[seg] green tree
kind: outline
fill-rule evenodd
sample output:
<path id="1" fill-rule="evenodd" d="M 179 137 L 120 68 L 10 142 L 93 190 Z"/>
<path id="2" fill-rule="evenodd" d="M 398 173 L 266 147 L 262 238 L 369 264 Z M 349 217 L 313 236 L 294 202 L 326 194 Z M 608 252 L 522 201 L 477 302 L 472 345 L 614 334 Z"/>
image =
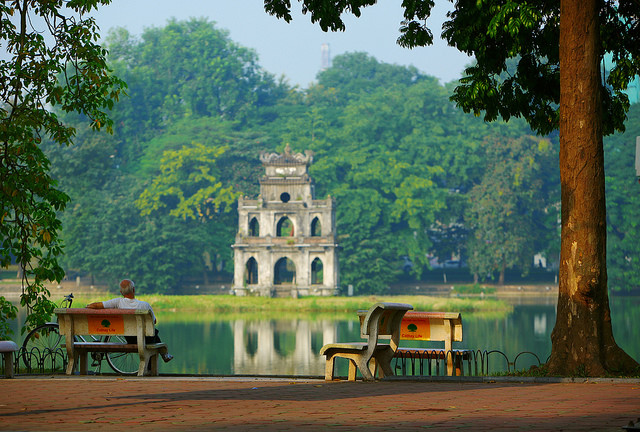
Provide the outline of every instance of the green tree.
<path id="1" fill-rule="evenodd" d="M 332 88 L 337 90 L 341 96 L 340 100 L 344 103 L 348 102 L 352 97 L 358 97 L 365 93 L 370 93 L 380 88 L 391 84 L 409 86 L 423 80 L 429 81 L 433 79 L 421 73 L 413 66 L 407 67 L 380 62 L 365 52 L 356 52 L 336 56 L 332 61 L 331 67 L 318 73 L 318 85 L 328 89 Z"/>
<path id="2" fill-rule="evenodd" d="M 0 4 L 0 43 L 7 51 L 0 63 L 0 181 L 2 185 L 0 204 L 0 237 L 2 244 L 0 251 L 0 264 L 7 267 L 15 257 L 22 271 L 22 287 L 21 304 L 29 309 L 26 327 L 34 326 L 48 319 L 53 307 L 48 300 L 49 293 L 44 285 L 45 281 L 60 281 L 64 273 L 57 260 L 62 252 L 62 245 L 59 238 L 60 222 L 56 213 L 64 208 L 70 198 L 58 188 L 49 173 L 50 163 L 40 146 L 47 138 L 61 145 L 71 145 L 76 130 L 62 121 L 56 113 L 77 112 L 88 118 L 92 128 L 96 130 L 105 127 L 110 131 L 112 123 L 107 114 L 124 87 L 124 83 L 110 74 L 106 61 L 107 52 L 96 43 L 98 27 L 86 14 L 101 5 L 109 4 L 109 0 L 80 0 L 82 1 L 29 2 L 11 1 Z"/>
<path id="3" fill-rule="evenodd" d="M 97 278 L 99 282 L 115 282 L 126 275 L 136 278 L 145 289 L 162 291 L 179 289 L 181 285 L 215 276 L 218 271 L 229 271 L 237 215 L 229 211 L 216 212 L 212 198 L 226 196 L 220 209 L 230 210 L 230 192 L 257 193 L 257 179 L 262 171 L 256 155 L 276 140 L 268 135 L 279 129 L 271 125 L 280 115 L 272 108 L 287 95 L 287 88 L 258 67 L 255 53 L 232 42 L 226 32 L 219 30 L 210 22 L 201 20 L 170 21 L 166 27 L 148 29 L 137 39 L 121 28 L 110 35 L 107 44 L 114 69 L 129 80 L 128 97 L 120 101 L 113 113 L 114 136 L 92 135 L 85 128 L 78 126 L 78 145 L 67 148 L 47 146 L 47 153 L 53 162 L 52 173 L 73 200 L 61 217 L 66 248 L 62 262 L 66 268 Z M 142 216 L 136 204 L 143 194 L 149 209 L 158 208 Z M 214 161 L 207 159 L 213 150 L 227 147 Z M 65 116 L 72 125 L 80 125 L 82 116 Z M 171 184 L 159 176 L 164 170 L 176 184 Z M 211 196 L 206 196 L 205 188 L 215 188 L 220 185 Z M 204 221 L 198 211 L 215 216 Z M 162 164 L 164 154 L 176 155 Z M 181 213 L 179 217 L 171 216 L 170 211 Z"/>
<path id="4" fill-rule="evenodd" d="M 465 215 L 465 223 L 474 231 L 470 238 L 468 263 L 477 283 L 479 275 L 492 275 L 495 271 L 499 271 L 498 284 L 504 284 L 506 268 L 520 267 L 524 273 L 528 272 L 533 255 L 538 252 L 536 238 L 544 235 L 544 231 L 553 230 L 555 226 L 545 226 L 539 223 L 543 218 L 546 201 L 543 191 L 544 185 L 543 167 L 551 162 L 553 149 L 549 140 L 542 140 L 529 136 L 524 136 L 518 139 L 493 137 L 488 138 L 484 145 L 486 153 L 485 158 L 488 165 L 481 182 L 470 191 L 469 196 L 471 203 L 469 209 Z"/>
<path id="5" fill-rule="evenodd" d="M 129 139 L 136 137 L 146 141 L 175 121 L 187 117 L 206 117 L 223 119 L 245 125 L 266 120 L 274 114 L 268 108 L 286 94 L 287 86 L 275 82 L 272 76 L 259 67 L 256 53 L 231 41 L 226 31 L 216 28 L 213 23 L 205 19 L 193 19 L 186 21 L 170 20 L 165 26 L 148 28 L 136 39 L 124 29 L 118 29 L 111 32 L 106 43 L 111 54 L 109 58 L 116 72 L 126 80 L 130 89 L 130 98 L 120 105 L 114 116 L 115 121 L 120 124 L 120 132 Z M 134 155 L 137 149 L 128 148 Z"/>
<path id="6" fill-rule="evenodd" d="M 401 81 L 382 87 L 376 84 L 361 92 L 353 86 L 312 89 L 314 99 L 321 101 L 308 110 L 308 116 L 299 116 L 295 124 L 332 124 L 331 128 L 291 127 L 286 137 L 293 142 L 304 142 L 316 153 L 310 170 L 321 196 L 328 194 L 336 198 L 338 240 L 341 246 L 341 280 L 356 287 L 357 292 L 383 292 L 400 274 L 399 257 L 408 255 L 414 263 L 414 272 L 417 277 L 428 266 L 427 255 L 433 247 L 427 230 L 440 218 L 445 217 L 446 204 L 459 198 L 449 192 L 449 184 L 459 185 L 469 174 L 463 161 L 467 155 L 473 160 L 470 138 L 460 139 L 462 115 L 447 102 L 445 89 L 432 77 L 421 76 L 414 84 Z M 347 76 L 360 75 L 357 71 L 344 71 Z M 337 83 L 349 83 L 332 74 Z M 321 91 L 328 93 L 324 99 L 316 94 Z M 358 62 L 344 61 L 357 68 Z M 402 77 L 402 72 L 391 75 Z"/>
<path id="7" fill-rule="evenodd" d="M 160 173 L 152 180 L 150 185 L 142 193 L 136 203 L 143 216 L 168 207 L 170 215 L 186 219 L 206 219 L 221 211 L 228 210 L 238 197 L 230 186 L 224 187 L 220 179 L 219 170 L 216 163 L 219 156 L 228 149 L 224 147 L 207 147 L 199 143 L 194 143 L 174 151 L 166 150 L 161 160 Z"/>
<path id="8" fill-rule="evenodd" d="M 444 24 L 444 35 L 450 44 L 475 57 L 478 63 L 465 70 L 465 75 L 452 98 L 465 110 L 480 114 L 484 111 L 486 119 L 524 117 L 536 132 L 547 133 L 559 127 L 562 216 L 560 274 L 557 321 L 552 334 L 552 351 L 548 365 L 552 374 L 570 374 L 582 368 L 590 375 L 602 375 L 609 372 L 632 372 L 639 365 L 616 344 L 612 330 L 607 288 L 606 255 L 606 216 L 604 186 L 603 134 L 622 128 L 628 104 L 628 97 L 622 92 L 640 69 L 640 46 L 637 42 L 640 29 L 637 25 L 640 5 L 633 1 L 616 2 L 565 0 L 559 1 L 465 0 L 457 2 L 448 22 Z M 399 44 L 410 47 L 432 44 L 433 38 L 426 21 L 434 4 L 434 0 L 406 0 Z M 304 13 L 311 12 L 311 22 L 318 22 L 323 30 L 344 30 L 343 12 L 348 11 L 359 17 L 362 7 L 375 4 L 375 0 L 349 0 L 340 2 L 301 0 Z M 286 0 L 266 0 L 265 11 L 291 21 L 290 2 Z M 607 79 L 608 87 L 602 85 L 599 64 L 605 52 L 611 53 L 616 64 Z M 506 81 L 499 76 L 507 70 L 506 61 L 520 55 L 516 74 Z"/>
<path id="9" fill-rule="evenodd" d="M 166 214 L 159 214 L 152 218 L 140 216 L 140 210 L 133 204 L 143 191 L 136 178 L 127 174 L 121 174 L 100 190 L 92 190 L 84 196 L 76 198 L 62 216 L 64 228 L 63 234 L 66 247 L 70 252 L 62 257 L 61 262 L 66 268 L 79 271 L 95 283 L 106 283 L 110 286 L 117 286 L 118 280 L 127 277 L 137 281 L 145 292 L 178 292 L 181 286 L 190 282 L 195 275 L 201 275 L 205 267 L 204 251 L 208 251 L 212 254 L 221 247 L 212 236 L 207 225 L 195 220 L 185 220 Z"/>
<path id="10" fill-rule="evenodd" d="M 640 133 L 640 104 L 633 104 L 630 109 L 626 132 L 613 135 L 604 139 L 607 204 L 607 263 L 610 289 L 618 291 L 627 291 L 640 286 L 640 276 L 637 271 L 639 263 L 640 251 L 640 233 L 637 216 L 640 212 L 640 190 L 632 162 L 635 157 L 635 148 L 633 144 Z"/>

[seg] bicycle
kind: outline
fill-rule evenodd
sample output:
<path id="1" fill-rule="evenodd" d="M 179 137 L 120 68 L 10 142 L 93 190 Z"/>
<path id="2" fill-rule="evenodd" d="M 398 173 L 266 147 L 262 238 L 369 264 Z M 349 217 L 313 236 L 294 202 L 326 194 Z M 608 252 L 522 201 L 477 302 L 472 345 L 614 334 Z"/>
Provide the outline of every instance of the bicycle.
<path id="1" fill-rule="evenodd" d="M 63 369 L 67 362 L 66 353 L 62 348 L 66 346 L 65 337 L 59 333 L 59 324 L 55 322 L 48 322 L 37 327 L 28 333 L 22 345 L 21 358 L 27 370 L 33 370 L 31 360 L 35 360 L 37 367 L 44 372 L 46 366 L 50 366 L 51 370 Z M 137 375 L 139 360 L 136 353 L 91 353 L 92 363 L 96 373 L 100 373 L 102 361 L 106 357 L 107 362 L 113 371 L 122 375 Z M 108 342 L 127 343 L 123 336 L 112 336 L 96 337 L 91 335 L 89 340 L 93 342 Z M 60 304 L 60 308 L 70 308 L 73 302 L 73 293 L 64 297 Z M 86 342 L 88 340 L 83 336 L 76 336 L 76 341 Z"/>

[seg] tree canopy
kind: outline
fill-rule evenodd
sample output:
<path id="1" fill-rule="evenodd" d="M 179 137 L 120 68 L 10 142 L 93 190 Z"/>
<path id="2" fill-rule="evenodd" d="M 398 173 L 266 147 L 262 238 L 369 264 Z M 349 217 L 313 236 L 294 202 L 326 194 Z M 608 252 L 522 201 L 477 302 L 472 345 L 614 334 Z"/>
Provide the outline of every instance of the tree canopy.
<path id="1" fill-rule="evenodd" d="M 50 162 L 40 147 L 43 141 L 50 140 L 58 145 L 72 144 L 76 129 L 62 121 L 58 114 L 76 112 L 85 116 L 92 130 L 113 128 L 109 113 L 125 87 L 124 82 L 112 75 L 106 61 L 107 52 L 96 42 L 99 37 L 94 20 L 85 15 L 100 5 L 108 4 L 109 0 L 83 0 L 70 2 L 3 2 L 0 6 L 0 43 L 6 50 L 6 55 L 0 59 L 0 182 L 2 186 L 0 194 L 0 241 L 0 264 L 6 268 L 14 259 L 21 268 L 23 290 L 20 304 L 28 307 L 31 313 L 27 316 L 27 327 L 46 321 L 52 308 L 44 282 L 61 280 L 65 273 L 57 260 L 63 250 L 59 235 L 61 225 L 56 212 L 65 208 L 69 197 L 59 189 L 49 173 Z"/>

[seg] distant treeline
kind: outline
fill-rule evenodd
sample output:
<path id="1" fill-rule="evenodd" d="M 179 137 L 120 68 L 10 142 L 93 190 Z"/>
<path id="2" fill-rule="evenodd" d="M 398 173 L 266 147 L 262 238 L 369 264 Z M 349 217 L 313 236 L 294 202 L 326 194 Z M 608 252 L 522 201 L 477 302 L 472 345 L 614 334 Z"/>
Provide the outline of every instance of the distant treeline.
<path id="1" fill-rule="evenodd" d="M 256 53 L 233 42 L 225 32 L 203 18 L 186 21 L 170 21 L 165 27 L 147 29 L 138 37 L 121 28 L 110 33 L 107 43 L 114 72 L 128 83 L 128 95 L 113 108 L 114 135 L 92 132 L 83 118 L 67 118 L 77 129 L 76 144 L 70 147 L 47 146 L 53 174 L 72 200 L 62 215 L 66 270 L 114 282 L 123 277 L 133 278 L 149 291 L 178 293 L 184 284 L 205 284 L 232 275 L 232 249 L 237 228 L 236 202 L 239 195 L 254 197 L 259 193 L 258 180 L 263 173 L 258 156 L 261 151 L 281 151 L 288 142 L 294 151 L 312 150 L 315 154 L 311 172 L 319 199 L 331 194 L 337 202 L 337 225 L 342 285 L 353 285 L 357 293 L 382 293 L 407 271 L 412 279 L 425 278 L 433 258 L 463 261 L 470 275 L 479 280 L 501 280 L 507 270 L 526 274 L 532 268 L 534 255 L 540 252 L 550 266 L 559 260 L 560 187 L 557 136 L 538 137 L 519 119 L 489 124 L 456 108 L 449 98 L 455 83 L 442 84 L 414 68 L 382 63 L 362 52 L 334 57 L 332 67 L 317 74 L 317 81 L 305 90 L 295 87 L 261 69 Z M 635 136 L 640 134 L 640 110 L 636 104 L 630 110 L 626 133 L 605 139 L 609 235 L 608 265 L 611 288 L 628 289 L 639 285 L 640 236 L 636 227 L 640 208 L 640 186 L 636 183 L 633 160 Z"/>

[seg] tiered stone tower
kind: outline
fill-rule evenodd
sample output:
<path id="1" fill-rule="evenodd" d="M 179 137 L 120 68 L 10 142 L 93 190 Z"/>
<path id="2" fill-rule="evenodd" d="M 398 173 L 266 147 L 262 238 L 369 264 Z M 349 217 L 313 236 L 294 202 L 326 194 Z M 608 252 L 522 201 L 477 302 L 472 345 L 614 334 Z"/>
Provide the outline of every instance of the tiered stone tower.
<path id="1" fill-rule="evenodd" d="M 326 296 L 335 294 L 339 285 L 335 237 L 335 211 L 333 199 L 314 200 L 314 187 L 307 170 L 313 159 L 312 152 L 292 154 L 288 143 L 283 154 L 271 153 L 261 153 L 260 158 L 266 172 L 260 181 L 260 196 L 256 199 L 240 198 L 238 202 L 239 227 L 234 247 L 234 291 L 236 295 L 285 296 L 317 295 Z"/>

